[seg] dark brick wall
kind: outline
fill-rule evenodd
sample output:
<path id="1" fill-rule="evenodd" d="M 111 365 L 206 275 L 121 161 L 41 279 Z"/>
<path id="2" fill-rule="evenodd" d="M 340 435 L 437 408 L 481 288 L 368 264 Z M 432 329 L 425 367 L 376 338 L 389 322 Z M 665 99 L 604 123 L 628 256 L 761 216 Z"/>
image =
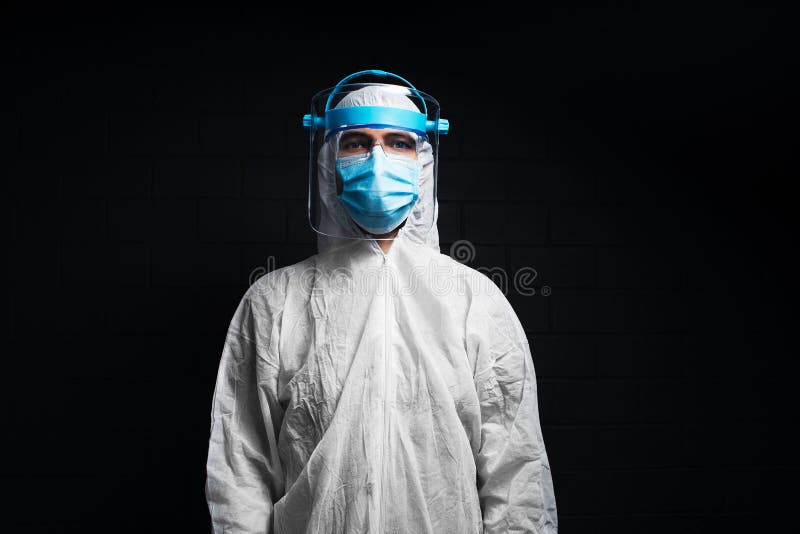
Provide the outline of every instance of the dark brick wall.
<path id="1" fill-rule="evenodd" d="M 8 350 L 4 353 L 5 458 L 0 475 L 7 492 L 4 522 L 12 531 L 141 532 L 207 532 L 208 518 L 203 491 L 211 399 L 227 323 L 255 271 L 298 262 L 315 252 L 315 239 L 305 220 L 307 145 L 300 119 L 315 92 L 364 67 L 398 72 L 440 100 L 454 134 L 443 139 L 439 188 L 442 252 L 464 239 L 476 247 L 470 265 L 514 272 L 534 268 L 536 295 L 507 292 L 532 342 L 545 440 L 551 458 L 562 533 L 771 532 L 792 506 L 788 484 L 798 473 L 791 382 L 792 248 L 789 160 L 789 67 L 783 14 L 769 11 L 615 9 L 564 12 L 542 8 L 523 22 L 513 14 L 472 14 L 459 24 L 444 12 L 384 30 L 403 39 L 387 41 L 362 35 L 354 48 L 340 46 L 341 31 L 355 22 L 298 16 L 288 21 L 269 11 L 41 12 L 16 9 L 2 125 L 5 165 L 3 212 L 7 283 L 2 326 Z"/>

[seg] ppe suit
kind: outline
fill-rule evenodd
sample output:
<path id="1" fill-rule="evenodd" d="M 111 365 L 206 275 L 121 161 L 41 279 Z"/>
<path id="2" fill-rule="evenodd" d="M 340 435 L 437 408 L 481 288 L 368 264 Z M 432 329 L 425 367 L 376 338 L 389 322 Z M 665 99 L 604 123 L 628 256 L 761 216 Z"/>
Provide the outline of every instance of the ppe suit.
<path id="1" fill-rule="evenodd" d="M 213 399 L 205 492 L 215 533 L 443 533 L 558 532 L 553 483 L 539 419 L 535 373 L 526 334 L 505 296 L 488 277 L 440 253 L 435 221 L 438 213 L 429 145 L 420 150 L 419 197 L 386 254 L 375 240 L 333 238 L 358 230 L 336 197 L 334 157 L 318 157 L 322 214 L 317 254 L 301 262 L 269 272 L 248 288 L 233 316 L 222 353 Z M 414 106 L 403 97 L 371 88 L 349 95 L 347 105 Z M 336 134 L 322 149 L 335 151 Z M 423 223 L 432 213 L 434 226 Z"/>

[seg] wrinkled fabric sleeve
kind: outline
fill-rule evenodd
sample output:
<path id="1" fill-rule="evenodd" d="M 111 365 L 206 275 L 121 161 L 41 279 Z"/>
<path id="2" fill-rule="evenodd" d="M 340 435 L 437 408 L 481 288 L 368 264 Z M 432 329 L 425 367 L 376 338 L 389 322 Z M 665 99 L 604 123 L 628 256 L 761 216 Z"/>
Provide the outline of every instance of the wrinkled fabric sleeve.
<path id="1" fill-rule="evenodd" d="M 211 519 L 213 534 L 261 534 L 273 532 L 273 505 L 283 494 L 283 478 L 277 446 L 277 439 L 283 414 L 277 399 L 277 359 L 269 347 L 275 345 L 272 315 L 254 303 L 246 294 L 240 303 L 231 321 L 223 349 L 212 402 L 210 439 L 207 459 L 205 493 Z"/>
<path id="2" fill-rule="evenodd" d="M 475 298 L 467 317 L 467 332 L 468 348 L 475 362 L 475 381 L 481 412 L 481 444 L 476 457 L 477 481 L 485 534 L 514 532 L 544 534 L 557 534 L 557 512 L 551 471 L 540 426 L 535 372 L 528 340 L 516 314 L 505 296 L 487 277 L 482 294 Z"/>

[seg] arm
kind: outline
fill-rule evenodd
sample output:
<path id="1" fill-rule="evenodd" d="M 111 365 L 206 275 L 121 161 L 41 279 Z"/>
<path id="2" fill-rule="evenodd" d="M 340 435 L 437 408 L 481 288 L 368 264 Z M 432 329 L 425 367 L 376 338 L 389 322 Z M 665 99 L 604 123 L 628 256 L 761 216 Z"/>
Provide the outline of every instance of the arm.
<path id="1" fill-rule="evenodd" d="M 557 530 L 557 513 L 551 472 L 540 426 L 535 372 L 528 342 L 519 320 L 505 297 L 490 281 L 491 288 L 473 302 L 467 321 L 468 348 L 475 359 L 475 380 L 481 411 L 481 446 L 475 458 L 478 477 L 478 490 L 483 515 L 484 533 L 529 532 L 540 534 L 555 534 Z"/>
<path id="2" fill-rule="evenodd" d="M 283 495 L 283 476 L 277 449 L 277 437 L 283 415 L 276 394 L 277 360 L 271 351 L 256 341 L 271 333 L 272 329 L 271 315 L 258 309 L 246 294 L 238 307 L 231 322 L 223 350 L 212 403 L 211 424 L 205 491 L 214 534 L 272 533 L 273 529 L 273 505 Z"/>

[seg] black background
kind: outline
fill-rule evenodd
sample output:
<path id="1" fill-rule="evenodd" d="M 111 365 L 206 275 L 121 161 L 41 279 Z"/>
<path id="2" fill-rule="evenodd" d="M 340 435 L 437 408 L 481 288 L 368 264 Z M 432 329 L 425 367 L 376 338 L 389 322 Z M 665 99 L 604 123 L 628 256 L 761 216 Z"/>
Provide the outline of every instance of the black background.
<path id="1" fill-rule="evenodd" d="M 494 13 L 465 7 L 451 14 L 405 5 L 406 18 L 355 16 L 370 6 L 330 6 L 340 17 L 298 12 L 289 18 L 270 9 L 158 10 L 15 8 L 5 22 L 15 39 L 7 47 L 6 101 L 0 133 L 7 158 L 2 211 L 8 257 L 2 329 L 6 341 L 4 380 L 4 528 L 11 532 L 206 532 L 210 528 L 203 490 L 212 394 L 227 325 L 250 280 L 271 266 L 289 265 L 317 252 L 305 218 L 307 142 L 299 121 L 313 94 L 355 71 L 373 67 L 396 72 L 439 100 L 453 134 L 442 139 L 439 184 L 441 250 L 464 238 L 476 246 L 473 267 L 534 268 L 550 296 L 508 295 L 530 337 L 537 376 L 543 431 L 553 472 L 562 533 L 770 532 L 791 516 L 797 474 L 792 353 L 787 341 L 794 332 L 792 198 L 788 163 L 795 148 L 788 17 L 773 10 L 615 8 Z"/>

